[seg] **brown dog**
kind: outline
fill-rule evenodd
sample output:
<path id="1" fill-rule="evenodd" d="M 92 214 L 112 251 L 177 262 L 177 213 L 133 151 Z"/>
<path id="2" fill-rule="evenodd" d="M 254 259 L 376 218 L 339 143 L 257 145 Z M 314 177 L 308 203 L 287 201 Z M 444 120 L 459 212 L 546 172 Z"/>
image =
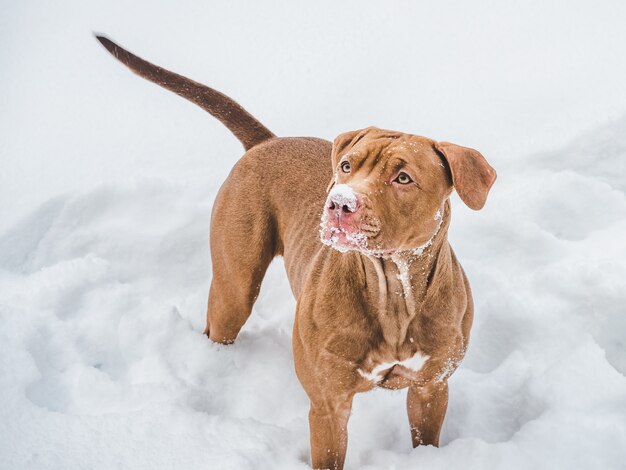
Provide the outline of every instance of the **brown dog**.
<path id="1" fill-rule="evenodd" d="M 206 333 L 215 342 L 232 343 L 249 315 L 270 261 L 277 255 L 282 255 L 297 304 L 293 341 L 296 373 L 311 401 L 309 417 L 313 468 L 342 469 L 347 445 L 347 423 L 354 395 L 377 386 L 394 389 L 408 387 L 407 405 L 413 445 L 437 445 L 448 401 L 447 381 L 466 351 L 473 314 L 473 303 L 467 279 L 447 240 L 450 217 L 449 197 L 454 189 L 471 209 L 481 209 L 497 175 L 478 151 L 398 132 L 369 128 L 340 135 L 333 143 L 313 138 L 278 138 L 232 100 L 217 91 L 139 59 L 105 38 L 97 37 L 108 50 L 134 72 L 190 100 L 220 119 L 240 140 L 247 151 L 237 163 L 216 197 L 211 223 L 211 248 L 213 268 Z"/>

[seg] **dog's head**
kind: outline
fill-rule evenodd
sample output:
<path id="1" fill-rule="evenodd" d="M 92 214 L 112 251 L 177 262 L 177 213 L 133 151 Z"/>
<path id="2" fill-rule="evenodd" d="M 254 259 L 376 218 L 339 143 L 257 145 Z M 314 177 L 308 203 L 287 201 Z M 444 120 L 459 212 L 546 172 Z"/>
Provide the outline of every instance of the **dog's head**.
<path id="1" fill-rule="evenodd" d="M 340 251 L 356 250 L 377 256 L 388 256 L 398 251 L 417 250 L 429 244 L 441 225 L 445 202 L 454 188 L 466 205 L 475 210 L 481 209 L 484 205 L 490 188 L 496 179 L 496 172 L 478 151 L 449 143 L 438 142 L 422 137 L 370 127 L 366 129 L 345 133 L 335 139 L 331 156 L 334 172 L 322 218 L 320 234 L 322 242 Z"/>

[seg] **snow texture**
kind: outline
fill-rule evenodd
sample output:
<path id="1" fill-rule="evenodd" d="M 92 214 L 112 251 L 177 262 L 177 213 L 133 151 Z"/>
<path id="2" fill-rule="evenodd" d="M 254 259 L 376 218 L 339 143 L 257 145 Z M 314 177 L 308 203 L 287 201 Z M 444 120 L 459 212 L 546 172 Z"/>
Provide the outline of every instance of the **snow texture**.
<path id="1" fill-rule="evenodd" d="M 340 207 L 346 206 L 350 212 L 355 212 L 357 205 L 357 197 L 352 187 L 347 184 L 336 184 L 330 191 L 328 196 L 328 200 L 334 203 Z"/>
<path id="2" fill-rule="evenodd" d="M 2 86 L 0 196 L 0 469 L 309 469 L 308 401 L 294 373 L 290 338 L 295 306 L 280 260 L 271 265 L 251 316 L 234 346 L 215 346 L 202 333 L 211 270 L 207 239 L 211 205 L 219 186 L 241 154 L 241 147 L 222 125 L 183 100 L 135 77 L 112 59 L 91 36 L 91 30 L 101 31 L 148 59 L 210 85 L 236 98 L 278 135 L 313 135 L 331 139 L 342 132 L 371 125 L 403 130 L 480 149 L 500 175 L 483 211 L 470 211 L 453 195 L 450 241 L 472 284 L 476 313 L 467 356 L 450 379 L 450 402 L 439 448 L 411 448 L 404 391 L 377 390 L 356 397 L 349 427 L 347 469 L 626 469 L 626 149 L 626 28 L 626 2 L 603 2 L 415 2 L 195 2 L 7 2 L 0 17 Z"/>

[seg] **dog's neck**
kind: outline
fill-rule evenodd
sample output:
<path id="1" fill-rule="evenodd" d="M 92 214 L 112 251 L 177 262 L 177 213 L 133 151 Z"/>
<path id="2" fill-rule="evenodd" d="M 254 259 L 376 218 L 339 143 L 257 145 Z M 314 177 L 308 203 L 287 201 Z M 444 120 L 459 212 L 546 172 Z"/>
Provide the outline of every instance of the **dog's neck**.
<path id="1" fill-rule="evenodd" d="M 445 201 L 444 208 L 440 226 L 434 236 L 424 245 L 416 249 L 396 252 L 387 257 L 379 258 L 363 254 L 363 263 L 367 283 L 377 285 L 378 289 L 372 289 L 372 293 L 378 299 L 370 299 L 371 304 L 378 306 L 377 312 L 371 312 L 377 316 L 382 328 L 385 340 L 389 342 L 404 341 L 409 323 L 421 311 L 429 291 L 437 286 L 437 268 L 441 258 L 449 256 L 450 252 L 447 237 L 451 213 L 449 201 Z"/>

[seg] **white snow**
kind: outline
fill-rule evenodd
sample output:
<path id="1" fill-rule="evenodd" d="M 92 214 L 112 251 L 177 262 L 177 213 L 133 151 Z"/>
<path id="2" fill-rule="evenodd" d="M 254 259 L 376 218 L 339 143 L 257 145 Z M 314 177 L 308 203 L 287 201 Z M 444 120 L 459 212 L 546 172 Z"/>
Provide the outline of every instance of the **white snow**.
<path id="1" fill-rule="evenodd" d="M 335 184 L 331 190 L 328 195 L 328 200 L 334 203 L 340 207 L 346 206 L 349 210 L 353 212 L 356 210 L 357 202 L 357 197 L 353 189 L 350 185 L 346 184 Z"/>
<path id="2" fill-rule="evenodd" d="M 207 239 L 211 204 L 220 185 L 241 153 L 240 145 L 219 123 L 182 99 L 136 77 L 113 60 L 90 35 L 100 30 L 146 58 L 232 95 L 279 135 L 311 135 L 332 139 L 341 132 L 370 125 L 403 130 L 480 149 L 499 174 L 484 211 L 470 211 L 453 195 L 450 241 L 472 284 L 476 310 L 469 349 L 458 370 L 450 378 L 450 402 L 439 448 L 411 448 L 404 393 L 379 390 L 356 397 L 350 422 L 347 469 L 623 469 L 626 461 L 626 115 L 625 2 L 618 2 L 430 3 L 384 2 L 193 2 L 11 2 L 0 15 L 2 88 L 0 194 L 0 468 L 5 469 L 309 469 L 308 402 L 292 368 L 291 333 L 295 305 L 280 261 L 271 265 L 252 315 L 234 346 L 214 346 L 202 334 L 211 271 Z"/>

